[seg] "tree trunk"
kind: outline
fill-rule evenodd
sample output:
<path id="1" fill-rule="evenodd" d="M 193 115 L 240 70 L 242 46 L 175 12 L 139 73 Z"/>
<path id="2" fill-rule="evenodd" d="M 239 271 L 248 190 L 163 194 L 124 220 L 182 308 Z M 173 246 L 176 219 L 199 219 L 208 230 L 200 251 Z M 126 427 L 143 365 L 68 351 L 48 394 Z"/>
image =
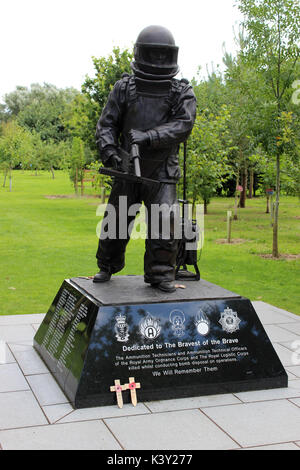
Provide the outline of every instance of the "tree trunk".
<path id="1" fill-rule="evenodd" d="M 239 176 L 240 174 L 239 169 L 236 176 L 236 180 L 235 197 L 234 215 L 234 220 L 238 220 L 238 214 L 239 196 L 239 191 L 238 193 L 237 188 L 239 184 Z"/>
<path id="2" fill-rule="evenodd" d="M 254 171 L 251 167 L 250 172 L 249 189 L 249 191 L 248 198 L 251 199 L 253 198 L 253 194 L 254 180 Z"/>
<path id="3" fill-rule="evenodd" d="M 246 206 L 247 185 L 247 168 L 245 167 L 243 172 L 242 175 L 242 182 L 243 190 L 241 193 L 240 198 L 240 202 L 239 207 L 241 208 L 245 208 Z"/>
<path id="4" fill-rule="evenodd" d="M 266 214 L 269 214 L 270 212 L 270 196 L 267 195 L 267 203 L 266 210 Z"/>
<path id="5" fill-rule="evenodd" d="M 9 192 L 13 191 L 12 190 L 12 170 L 10 167 L 9 172 Z"/>
<path id="6" fill-rule="evenodd" d="M 276 201 L 274 205 L 274 213 L 273 234 L 273 238 L 272 257 L 279 258 L 278 236 L 279 211 L 280 188 L 280 149 L 277 150 L 276 169 Z"/>
<path id="7" fill-rule="evenodd" d="M 5 187 L 6 183 L 6 180 L 8 171 L 6 168 L 4 175 L 3 187 Z"/>
<path id="8" fill-rule="evenodd" d="M 278 234 L 279 210 L 280 188 L 280 162 L 281 150 L 278 146 L 276 141 L 277 148 L 276 155 L 276 201 L 272 209 L 273 219 L 273 237 L 272 256 L 279 259 Z M 278 35 L 279 33 L 278 42 L 279 47 L 278 51 L 277 74 L 277 84 L 275 92 L 275 95 L 277 103 L 277 138 L 279 138 L 281 131 L 280 121 L 281 113 L 281 101 L 282 95 L 280 92 L 281 70 L 281 48 L 282 44 L 281 33 L 281 25 L 280 18 L 278 12 Z"/>
<path id="9" fill-rule="evenodd" d="M 50 168 L 52 175 L 52 179 L 55 179 L 55 176 L 54 171 L 52 166 L 51 165 L 51 170 Z"/>
<path id="10" fill-rule="evenodd" d="M 75 175 L 74 183 L 75 193 L 77 197 L 78 195 L 78 169 L 76 166 Z"/>
<path id="11" fill-rule="evenodd" d="M 208 213 L 208 208 L 207 210 L 208 206 L 208 201 L 204 199 L 203 203 L 204 201 L 204 214 L 207 215 Z"/>

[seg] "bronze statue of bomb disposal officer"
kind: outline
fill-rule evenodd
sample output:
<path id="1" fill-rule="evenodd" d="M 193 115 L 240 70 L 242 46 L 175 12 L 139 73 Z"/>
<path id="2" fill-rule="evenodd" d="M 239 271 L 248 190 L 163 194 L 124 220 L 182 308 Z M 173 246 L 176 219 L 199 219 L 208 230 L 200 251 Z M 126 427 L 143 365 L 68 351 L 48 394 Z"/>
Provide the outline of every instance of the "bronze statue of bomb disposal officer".
<path id="1" fill-rule="evenodd" d="M 146 241 L 144 260 L 144 281 L 165 292 L 174 292 L 175 269 L 178 241 L 174 236 L 174 225 L 170 219 L 170 232 L 167 238 L 161 234 L 154 239 L 149 236 L 151 224 L 151 206 L 164 204 L 171 208 L 178 204 L 176 194 L 176 184 L 180 176 L 178 157 L 179 144 L 185 141 L 191 132 L 196 117 L 196 99 L 193 91 L 187 80 L 178 80 L 174 78 L 180 70 L 177 64 L 178 48 L 170 31 L 162 26 L 149 26 L 142 30 L 137 39 L 134 50 L 134 61 L 131 65 L 133 75 L 124 74 L 121 80 L 117 81 L 110 95 L 97 125 L 96 140 L 104 166 L 122 171 L 122 159 L 123 151 L 130 152 L 133 143 L 139 146 L 141 158 L 140 163 L 142 176 L 156 180 L 160 184 L 153 184 L 116 179 L 111 190 L 109 201 L 115 208 L 118 219 L 119 196 L 127 196 L 127 206 L 144 202 L 148 216 L 148 237 Z M 96 257 L 100 271 L 94 277 L 94 282 L 108 282 L 112 275 L 122 270 L 125 264 L 125 251 L 130 235 L 126 238 L 116 239 L 101 236 Z M 127 216 L 127 224 L 132 226 L 133 217 Z M 119 234 L 117 219 L 116 226 Z"/>

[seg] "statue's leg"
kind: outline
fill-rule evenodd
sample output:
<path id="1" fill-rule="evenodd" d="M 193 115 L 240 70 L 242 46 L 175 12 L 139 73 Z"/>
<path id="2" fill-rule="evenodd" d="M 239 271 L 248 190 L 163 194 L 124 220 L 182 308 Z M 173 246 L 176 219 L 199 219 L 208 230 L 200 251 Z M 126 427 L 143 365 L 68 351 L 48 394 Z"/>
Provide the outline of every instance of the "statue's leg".
<path id="1" fill-rule="evenodd" d="M 131 205 L 139 202 L 139 190 L 138 186 L 131 182 L 123 181 L 116 181 L 113 186 L 111 192 L 105 214 L 103 219 L 100 237 L 96 256 L 97 262 L 99 268 L 112 274 L 119 272 L 124 268 L 125 262 L 125 250 L 130 238 L 128 231 L 128 227 L 135 218 L 135 216 L 128 216 L 128 209 Z"/>
<path id="2" fill-rule="evenodd" d="M 176 184 L 161 183 L 159 190 L 153 188 L 144 198 L 145 205 L 147 209 L 148 219 L 148 237 L 146 241 L 146 249 L 144 259 L 145 282 L 153 284 L 157 284 L 163 282 L 172 282 L 175 278 L 176 259 L 178 246 L 178 238 L 176 235 L 175 225 L 179 223 L 179 208 L 176 191 Z"/>

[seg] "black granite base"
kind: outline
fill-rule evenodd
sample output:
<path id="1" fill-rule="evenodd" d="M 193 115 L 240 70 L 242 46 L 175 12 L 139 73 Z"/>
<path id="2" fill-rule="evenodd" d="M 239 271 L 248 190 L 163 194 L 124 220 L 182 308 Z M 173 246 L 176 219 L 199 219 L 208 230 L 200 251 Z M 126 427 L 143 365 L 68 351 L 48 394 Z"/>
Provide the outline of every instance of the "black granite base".
<path id="1" fill-rule="evenodd" d="M 137 392 L 139 401 L 147 401 L 285 387 L 287 386 L 287 375 L 250 301 L 236 294 L 205 281 L 185 283 L 186 289 L 177 289 L 175 293 L 165 294 L 144 283 L 142 276 L 116 276 L 107 284 L 94 284 L 91 279 L 75 278 L 64 281 L 34 339 L 34 346 L 75 408 L 116 404 L 116 395 L 109 390 L 115 379 L 119 379 L 122 384 L 127 383 L 130 376 L 142 384 Z M 123 402 L 130 402 L 130 392 L 124 391 Z"/>

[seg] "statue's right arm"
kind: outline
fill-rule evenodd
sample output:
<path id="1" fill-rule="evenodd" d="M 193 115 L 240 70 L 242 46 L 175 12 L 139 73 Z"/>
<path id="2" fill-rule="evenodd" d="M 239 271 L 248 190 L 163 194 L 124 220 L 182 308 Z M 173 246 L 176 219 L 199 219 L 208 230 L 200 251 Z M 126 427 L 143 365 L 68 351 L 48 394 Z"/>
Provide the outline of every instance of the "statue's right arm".
<path id="1" fill-rule="evenodd" d="M 117 148 L 119 144 L 119 139 L 122 115 L 122 111 L 124 99 L 124 93 L 122 93 L 122 81 L 120 80 L 115 85 L 109 96 L 96 127 L 96 143 L 99 150 L 102 161 L 105 163 L 110 159 L 112 155 L 118 155 Z"/>

